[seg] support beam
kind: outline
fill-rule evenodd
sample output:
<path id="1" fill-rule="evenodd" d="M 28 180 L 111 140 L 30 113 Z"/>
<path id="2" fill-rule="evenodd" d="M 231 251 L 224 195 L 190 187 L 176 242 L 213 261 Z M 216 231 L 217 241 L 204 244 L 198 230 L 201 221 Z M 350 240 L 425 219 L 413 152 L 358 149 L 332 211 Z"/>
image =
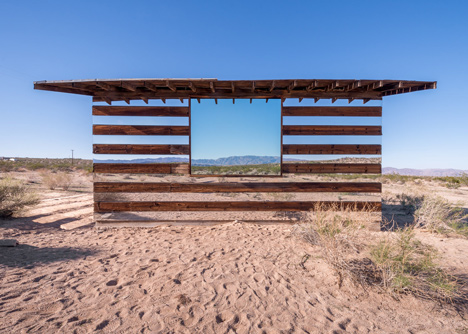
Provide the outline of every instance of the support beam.
<path id="1" fill-rule="evenodd" d="M 147 82 L 145 82 L 144 85 L 146 88 L 153 92 L 157 92 L 158 90 L 158 89 L 154 84 Z"/>
<path id="2" fill-rule="evenodd" d="M 171 91 L 176 92 L 177 90 L 173 83 L 171 83 L 168 79 L 166 82 L 166 85 Z"/>
<path id="3" fill-rule="evenodd" d="M 289 94 L 293 89 L 294 91 L 294 89 L 297 85 L 297 81 L 295 80 L 288 86 L 288 90 Z"/>
<path id="4" fill-rule="evenodd" d="M 274 90 L 276 82 L 273 80 L 270 87 L 269 91 L 272 92 Z"/>
<path id="5" fill-rule="evenodd" d="M 193 92 L 195 93 L 197 90 L 193 83 L 194 82 L 189 82 L 189 87 L 192 91 Z"/>
<path id="6" fill-rule="evenodd" d="M 252 91 L 254 94 L 255 90 L 255 81 L 252 81 Z"/>
<path id="7" fill-rule="evenodd" d="M 235 86 L 234 82 L 231 82 L 231 88 L 233 94 L 235 91 Z"/>
<path id="8" fill-rule="evenodd" d="M 132 84 L 128 82 L 121 82 L 121 87 L 127 90 L 132 92 L 136 92 L 137 90 L 137 88 Z"/>
<path id="9" fill-rule="evenodd" d="M 148 104 L 148 98 L 144 97 L 141 97 L 142 100 L 147 104 Z"/>
<path id="10" fill-rule="evenodd" d="M 215 90 L 214 82 L 210 82 L 210 88 L 212 93 L 213 93 L 217 92 Z"/>

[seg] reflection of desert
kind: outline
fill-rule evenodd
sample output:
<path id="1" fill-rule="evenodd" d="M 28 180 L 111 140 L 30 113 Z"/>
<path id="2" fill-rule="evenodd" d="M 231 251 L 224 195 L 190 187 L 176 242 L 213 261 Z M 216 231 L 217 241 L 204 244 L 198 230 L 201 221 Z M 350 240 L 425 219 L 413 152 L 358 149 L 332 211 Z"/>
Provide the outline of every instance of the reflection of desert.
<path id="1" fill-rule="evenodd" d="M 336 274 L 319 247 L 303 241 L 293 223 L 300 223 L 303 216 L 272 213 L 228 213 L 233 220 L 226 224 L 206 226 L 159 226 L 152 228 L 95 229 L 92 224 L 92 175 L 81 171 L 75 171 L 67 191 L 59 187 L 51 191 L 43 184 L 40 172 L 8 172 L 12 178 L 22 178 L 39 193 L 41 202 L 19 217 L 0 220 L 1 239 L 16 239 L 20 245 L 11 248 L 1 247 L 0 332 L 9 333 L 32 332 L 88 333 L 98 331 L 113 333 L 398 333 L 464 333 L 468 327 L 463 296 L 466 281 L 468 241 L 461 230 L 440 232 L 416 229 L 414 238 L 438 250 L 437 263 L 441 268 L 459 279 L 458 302 L 432 300 L 407 292 L 391 293 L 379 285 L 362 286 L 346 279 L 339 288 Z M 384 217 L 402 224 L 411 222 L 415 216 L 409 199 L 437 193 L 452 203 L 468 209 L 468 186 L 464 184 L 454 187 L 442 180 L 423 178 L 383 178 Z M 306 194 L 249 194 L 229 193 L 212 195 L 202 194 L 164 194 L 165 200 L 205 200 L 209 195 L 214 200 L 275 200 L 304 200 Z M 360 231 L 360 257 L 370 258 L 368 247 L 397 232 L 379 231 L 375 223 Z M 203 218 L 204 213 L 167 213 L 166 219 L 190 219 Z M 292 224 L 264 224 L 246 223 L 242 220 L 273 220 L 293 218 Z M 327 200 L 332 196 L 343 196 L 344 199 L 370 195 L 321 193 L 317 199 Z M 126 181 L 153 182 L 152 176 L 142 176 Z M 159 200 L 159 194 L 143 194 L 141 200 Z M 210 219 L 224 219 L 225 213 L 210 213 Z M 210 182 L 210 178 L 205 178 L 194 182 Z M 155 219 L 140 214 L 139 219 Z M 315 180 L 315 175 L 300 178 Z M 329 176 L 328 181 L 340 181 Z M 160 182 L 171 182 L 170 177 Z M 226 178 L 223 182 L 236 182 Z"/>

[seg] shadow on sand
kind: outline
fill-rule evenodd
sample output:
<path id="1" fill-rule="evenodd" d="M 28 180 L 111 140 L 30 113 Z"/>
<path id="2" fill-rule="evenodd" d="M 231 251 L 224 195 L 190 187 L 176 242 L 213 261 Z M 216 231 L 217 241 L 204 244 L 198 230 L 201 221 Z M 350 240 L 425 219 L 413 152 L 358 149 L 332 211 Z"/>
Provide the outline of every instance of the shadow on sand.
<path id="1" fill-rule="evenodd" d="M 88 249 L 67 247 L 60 247 L 56 248 L 48 247 L 37 247 L 24 244 L 21 244 L 15 247 L 4 247 L 0 248 L 0 265 L 4 265 L 9 267 L 13 267 L 31 269 L 39 265 L 62 261 L 73 260 L 84 258 L 88 256 L 96 254 L 98 251 Z"/>

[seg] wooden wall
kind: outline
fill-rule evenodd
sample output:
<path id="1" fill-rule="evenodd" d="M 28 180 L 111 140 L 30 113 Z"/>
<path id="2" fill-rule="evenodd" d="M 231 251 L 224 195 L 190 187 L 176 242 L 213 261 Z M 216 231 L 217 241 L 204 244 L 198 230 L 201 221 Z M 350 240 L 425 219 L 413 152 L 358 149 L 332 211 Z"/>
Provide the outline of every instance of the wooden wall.
<path id="1" fill-rule="evenodd" d="M 184 213 L 198 213 L 231 212 L 236 218 L 236 212 L 298 212 L 314 210 L 320 201 L 321 207 L 348 208 L 359 210 L 366 208 L 376 211 L 381 211 L 381 201 L 307 200 L 308 194 L 327 193 L 346 193 L 381 194 L 381 182 L 362 182 L 343 180 L 336 182 L 300 179 L 304 175 L 352 173 L 363 174 L 381 174 L 381 163 L 302 163 L 283 161 L 290 154 L 333 155 L 341 154 L 364 155 L 381 155 L 381 145 L 364 145 L 351 143 L 346 145 L 320 144 L 283 144 L 284 136 L 323 136 L 334 135 L 380 136 L 382 132 L 381 126 L 307 125 L 283 125 L 283 117 L 312 116 L 343 116 L 382 117 L 382 107 L 284 107 L 281 112 L 282 123 L 281 130 L 281 176 L 253 178 L 242 176 L 226 179 L 190 175 L 190 163 L 140 164 L 130 163 L 94 163 L 95 180 L 94 185 L 95 199 L 94 208 L 98 225 L 129 226 L 136 221 L 138 226 L 153 225 L 158 222 L 170 222 L 184 221 Z M 119 116 L 182 117 L 188 119 L 188 126 L 157 125 L 111 125 L 99 124 L 93 125 L 93 135 L 146 136 L 187 136 L 189 144 L 93 144 L 93 153 L 101 155 L 103 160 L 107 154 L 166 155 L 190 155 L 190 105 L 186 107 L 135 106 L 93 106 L 93 116 Z M 266 193 L 272 195 L 274 199 L 258 200 L 237 198 L 219 199 L 216 194 L 239 194 L 243 196 L 249 194 Z M 166 218 L 147 218 L 146 212 L 163 213 L 172 212 L 174 219 Z M 187 194 L 193 194 L 194 198 L 203 194 L 214 194 L 213 200 L 187 199 Z M 279 194 L 290 193 L 302 194 L 300 199 L 292 200 L 287 197 L 275 196 Z M 122 179 L 118 175 L 152 175 L 148 178 Z M 212 221 L 223 221 L 218 216 L 207 220 Z M 125 213 L 121 219 L 116 218 L 119 213 Z"/>

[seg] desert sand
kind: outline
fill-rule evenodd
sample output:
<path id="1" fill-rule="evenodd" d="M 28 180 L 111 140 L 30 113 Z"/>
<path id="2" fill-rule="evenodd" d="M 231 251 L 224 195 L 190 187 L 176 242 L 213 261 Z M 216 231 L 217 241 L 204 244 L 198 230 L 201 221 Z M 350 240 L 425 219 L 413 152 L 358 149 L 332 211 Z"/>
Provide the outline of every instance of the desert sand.
<path id="1" fill-rule="evenodd" d="M 440 306 L 431 301 L 403 295 L 397 300 L 379 291 L 346 284 L 340 289 L 333 273 L 320 256 L 318 249 L 306 243 L 291 233 L 292 224 L 261 225 L 239 222 L 213 226 L 161 226 L 150 228 L 95 229 L 92 224 L 91 189 L 85 185 L 80 191 L 44 191 L 42 202 L 23 217 L 0 221 L 0 238 L 17 239 L 18 247 L 0 248 L 0 333 L 319 333 L 466 333 L 468 326 L 467 318 L 450 307 Z M 441 253 L 443 266 L 455 274 L 465 275 L 468 271 L 468 239 L 418 232 L 418 238 L 438 248 Z M 468 189 L 450 190 L 450 196 L 465 198 Z M 394 185 L 386 184 L 383 191 L 388 195 L 396 191 Z M 369 231 L 369 238 L 377 238 L 382 234 L 391 232 Z M 400 194 L 410 185 L 398 185 Z M 424 187 L 441 187 L 430 183 Z M 310 255 L 302 266 L 305 255 Z"/>

